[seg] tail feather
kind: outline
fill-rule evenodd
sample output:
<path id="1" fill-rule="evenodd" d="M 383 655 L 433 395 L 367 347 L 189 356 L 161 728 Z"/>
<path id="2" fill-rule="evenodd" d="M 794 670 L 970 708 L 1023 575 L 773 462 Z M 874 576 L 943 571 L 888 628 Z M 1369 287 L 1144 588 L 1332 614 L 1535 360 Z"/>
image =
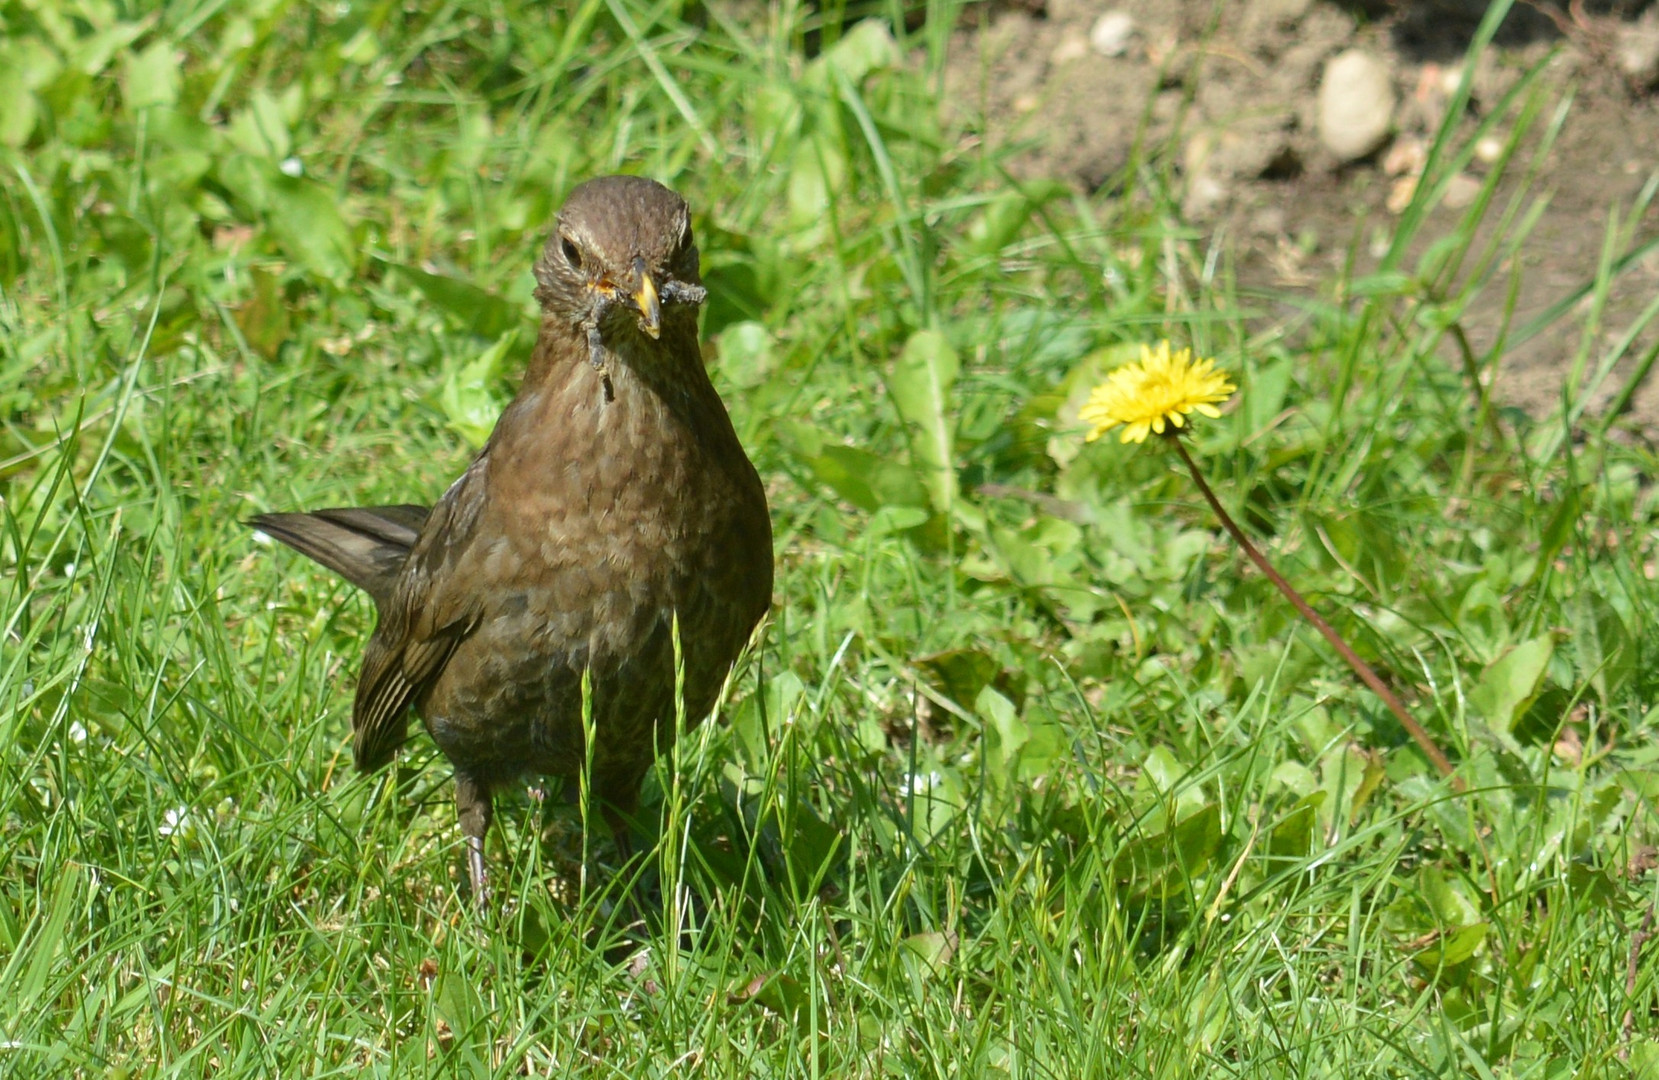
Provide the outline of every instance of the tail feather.
<path id="1" fill-rule="evenodd" d="M 370 594 L 379 609 L 389 600 L 399 573 L 430 512 L 428 507 L 404 504 L 390 506 L 326 509 L 308 513 L 274 513 L 257 515 L 246 523 L 323 565 Z"/>

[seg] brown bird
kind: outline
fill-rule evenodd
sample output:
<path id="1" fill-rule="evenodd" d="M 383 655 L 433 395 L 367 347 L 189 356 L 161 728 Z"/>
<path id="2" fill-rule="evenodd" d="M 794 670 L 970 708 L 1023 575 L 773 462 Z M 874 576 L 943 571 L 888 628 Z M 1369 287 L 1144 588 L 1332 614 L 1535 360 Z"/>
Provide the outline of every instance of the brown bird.
<path id="1" fill-rule="evenodd" d="M 486 896 L 483 841 L 492 817 L 492 792 L 526 774 L 574 777 L 585 767 L 582 677 L 591 677 L 591 787 L 623 848 L 644 775 L 676 733 L 675 626 L 680 640 L 685 722 L 695 724 L 708 713 L 735 659 L 771 602 L 773 566 L 769 512 L 762 485 L 701 362 L 696 311 L 705 298 L 687 204 L 670 189 L 645 178 L 612 175 L 584 183 L 570 193 L 535 270 L 542 313 L 538 340 L 520 389 L 479 454 L 432 508 L 402 505 L 257 515 L 250 524 L 329 568 L 372 595 L 379 620 L 366 650 L 353 708 L 355 764 L 364 773 L 385 766 L 405 739 L 411 707 L 455 769 L 457 806 L 475 898 Z"/>

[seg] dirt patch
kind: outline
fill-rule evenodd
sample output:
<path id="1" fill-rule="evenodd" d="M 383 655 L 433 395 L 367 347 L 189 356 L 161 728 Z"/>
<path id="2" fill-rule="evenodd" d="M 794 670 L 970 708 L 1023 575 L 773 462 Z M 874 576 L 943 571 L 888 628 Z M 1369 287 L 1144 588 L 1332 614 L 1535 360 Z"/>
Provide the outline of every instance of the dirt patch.
<path id="1" fill-rule="evenodd" d="M 1381 0 L 1345 5 L 1318 0 L 1049 0 L 1036 12 L 1027 0 L 957 32 L 947 76 L 948 98 L 984 120 L 986 138 L 1016 149 L 1009 166 L 1017 176 L 1062 176 L 1092 192 L 1120 181 L 1139 147 L 1174 146 L 1184 215 L 1230 252 L 1245 290 L 1327 293 L 1349 263 L 1361 274 L 1379 258 L 1452 97 L 1465 49 L 1486 5 L 1483 0 Z M 1630 0 L 1626 3 L 1517 5 L 1477 69 L 1463 122 L 1470 132 L 1536 64 L 1544 63 L 1545 101 L 1574 97 L 1563 128 L 1528 190 L 1550 199 L 1522 252 L 1512 327 L 1524 324 L 1594 277 L 1613 207 L 1625 213 L 1659 165 L 1659 7 Z M 1580 352 L 1588 310 L 1577 310 L 1505 354 L 1496 384 L 1500 398 L 1542 416 L 1560 401 L 1563 378 Z M 1594 339 L 1591 367 L 1659 292 L 1659 253 L 1637 262 L 1616 283 Z M 1443 194 L 1424 231 L 1425 243 L 1460 222 L 1507 132 L 1501 129 Z M 1474 349 L 1490 347 L 1504 321 L 1506 278 L 1487 288 L 1462 318 Z M 1333 101 L 1327 66 L 1344 54 L 1371 77 L 1372 101 Z M 1648 379 L 1630 401 L 1630 416 L 1649 437 L 1659 436 L 1659 379 Z M 1659 234 L 1659 210 L 1626 226 L 1638 240 Z M 1629 358 L 1602 386 L 1603 403 L 1624 383 Z M 1384 110 L 1375 140 L 1364 129 L 1366 108 Z M 1345 145 L 1335 118 L 1360 113 Z M 1495 211 L 1520 184 L 1519 175 L 1500 186 Z M 1640 333 L 1634 355 L 1659 338 L 1659 327 Z M 1547 108 L 1529 143 L 1535 147 L 1550 117 Z"/>

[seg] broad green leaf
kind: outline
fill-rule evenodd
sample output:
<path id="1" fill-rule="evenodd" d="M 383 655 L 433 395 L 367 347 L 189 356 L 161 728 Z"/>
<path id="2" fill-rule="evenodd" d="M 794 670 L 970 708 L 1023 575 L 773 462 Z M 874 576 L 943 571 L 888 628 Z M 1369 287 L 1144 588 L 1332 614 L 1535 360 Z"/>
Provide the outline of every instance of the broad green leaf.
<path id="1" fill-rule="evenodd" d="M 45 86 L 54 79 L 63 67 L 55 51 L 34 36 L 17 36 L 8 40 L 0 39 L 0 100 L 6 104 L 0 111 L 0 145 L 18 147 L 25 144 L 33 132 L 39 116 L 39 104 L 33 92 Z"/>
<path id="2" fill-rule="evenodd" d="M 1220 843 L 1222 830 L 1219 806 L 1211 803 L 1179 821 L 1171 833 L 1179 860 L 1178 867 L 1188 876 L 1204 868 Z"/>
<path id="3" fill-rule="evenodd" d="M 1318 811 L 1329 795 L 1327 791 L 1317 790 L 1299 799 L 1289 811 L 1274 825 L 1269 835 L 1267 849 L 1270 854 L 1283 857 L 1304 857 L 1309 854 L 1319 817 Z"/>
<path id="4" fill-rule="evenodd" d="M 779 140 L 779 145 L 792 145 L 802 114 L 801 103 L 797 94 L 787 85 L 772 81 L 765 81 L 750 87 L 744 99 L 757 130 L 772 132 Z"/>
<path id="5" fill-rule="evenodd" d="M 464 175 L 475 174 L 482 164 L 489 149 L 493 135 L 492 125 L 488 112 L 476 103 L 467 103 L 456 111 L 455 135 L 449 145 L 449 167 L 457 173 Z"/>
<path id="6" fill-rule="evenodd" d="M 1419 875 L 1418 881 L 1422 896 L 1441 926 L 1454 928 L 1469 926 L 1481 921 L 1483 914 L 1470 886 L 1459 877 L 1429 865 Z"/>
<path id="7" fill-rule="evenodd" d="M 1220 808 L 1214 804 L 1205 804 L 1171 828 L 1136 837 L 1122 847 L 1113 860 L 1114 877 L 1133 889 L 1167 897 L 1180 893 L 1189 887 L 1188 878 L 1205 866 L 1219 845 L 1221 837 Z"/>
<path id="8" fill-rule="evenodd" d="M 38 106 L 34 97 L 25 86 L 22 74 L 19 70 L 4 66 L 4 59 L 0 56 L 0 99 L 6 102 L 5 108 L 0 110 L 0 146 L 21 147 L 26 143 L 33 132 L 38 119 Z"/>
<path id="9" fill-rule="evenodd" d="M 139 221 L 117 211 L 94 217 L 94 227 L 103 241 L 106 248 L 132 273 L 141 273 L 148 269 L 153 249 L 154 237 Z"/>
<path id="10" fill-rule="evenodd" d="M 364 25 L 349 39 L 337 47 L 337 55 L 347 63 L 361 66 L 369 64 L 380 55 L 379 37 L 372 25 Z"/>
<path id="11" fill-rule="evenodd" d="M 258 266 L 251 268 L 252 294 L 234 313 L 234 319 L 249 347 L 268 359 L 276 359 L 281 346 L 291 337 L 290 313 L 277 276 Z"/>
<path id="12" fill-rule="evenodd" d="M 810 806 L 800 802 L 787 817 L 788 825 L 781 835 L 785 850 L 787 867 L 797 896 L 803 898 L 816 894 L 825 876 L 834 868 L 845 838 L 841 830 L 815 813 Z"/>
<path id="13" fill-rule="evenodd" d="M 1055 583 L 1056 576 L 1051 553 L 1046 549 L 1034 543 L 1022 532 L 998 526 L 990 529 L 988 548 L 1011 580 L 1022 587 L 1038 587 Z"/>
<path id="14" fill-rule="evenodd" d="M 1248 377 L 1247 392 L 1240 396 L 1240 407 L 1245 417 L 1245 431 L 1251 435 L 1259 434 L 1281 414 L 1290 384 L 1293 366 L 1291 357 L 1281 358 L 1258 364 Z"/>
<path id="15" fill-rule="evenodd" d="M 951 406 L 951 393 L 960 369 L 959 357 L 941 332 L 920 330 L 907 341 L 887 379 L 887 387 L 907 428 L 913 465 L 923 478 L 936 511 L 948 515 L 955 500 L 957 481 L 953 458 L 955 421 Z"/>
<path id="16" fill-rule="evenodd" d="M 1341 560 L 1341 565 L 1356 568 L 1361 575 L 1387 590 L 1393 587 L 1410 569 L 1409 562 L 1394 537 L 1394 531 L 1366 509 L 1347 509 L 1322 514 L 1310 513 L 1311 522 Z"/>
<path id="17" fill-rule="evenodd" d="M 1456 624 L 1463 636 L 1465 642 L 1477 659 L 1487 663 L 1495 661 L 1512 639 L 1513 633 L 1503 595 L 1484 580 L 1477 580 L 1467 589 L 1458 606 Z"/>
<path id="18" fill-rule="evenodd" d="M 808 66 L 806 81 L 821 88 L 825 83 L 825 73 L 829 70 L 839 71 L 854 86 L 873 71 L 893 67 L 900 59 L 900 49 L 886 23 L 879 19 L 862 19 L 852 25 L 845 35 Z"/>
<path id="19" fill-rule="evenodd" d="M 951 700 L 965 706 L 975 702 L 981 690 L 991 685 L 1000 672 L 1000 667 L 995 657 L 982 650 L 962 648 L 919 658 L 915 661 L 917 667 L 929 673 L 935 686 Z"/>
<path id="20" fill-rule="evenodd" d="M 1059 384 L 1047 392 L 1033 396 L 1019 415 L 1017 423 L 1032 426 L 1034 435 L 1040 431 L 1048 456 L 1063 469 L 1081 453 L 1084 443 L 1085 426 L 1079 418 L 1079 412 L 1096 386 L 1103 381 L 1110 370 L 1139 358 L 1140 344 L 1120 343 L 1088 353 L 1071 368 Z"/>
<path id="21" fill-rule="evenodd" d="M 1016 777 L 1024 783 L 1049 773 L 1056 761 L 1068 756 L 1071 745 L 1071 738 L 1067 728 L 1040 704 L 1033 703 L 1026 711 L 1022 719 L 1029 732 L 1028 737 L 1021 749 Z"/>
<path id="22" fill-rule="evenodd" d="M 1507 733 L 1512 732 L 1517 719 L 1536 696 L 1554 649 L 1554 637 L 1547 634 L 1520 643 L 1488 667 L 1470 696 L 1470 702 L 1493 729 Z"/>
<path id="23" fill-rule="evenodd" d="M 820 454 L 807 459 L 807 463 L 817 477 L 840 496 L 861 509 L 871 512 L 888 505 L 923 507 L 928 506 L 928 493 L 921 480 L 911 468 L 858 447 L 824 446 Z"/>
<path id="24" fill-rule="evenodd" d="M 505 334 L 475 359 L 448 372 L 439 394 L 439 403 L 447 418 L 449 427 L 464 437 L 473 448 L 481 447 L 487 440 L 504 404 L 494 391 L 504 358 L 508 356 L 517 336 L 516 330 Z"/>
<path id="25" fill-rule="evenodd" d="M 764 684 L 764 692 L 754 694 L 742 700 L 732 712 L 729 726 L 736 735 L 748 764 L 757 770 L 764 768 L 770 748 L 769 733 L 793 722 L 796 710 L 805 692 L 802 682 L 794 672 L 786 670 L 768 674 Z"/>
<path id="26" fill-rule="evenodd" d="M 787 974 L 774 971 L 769 971 L 749 979 L 729 994 L 728 999 L 729 1004 L 757 1004 L 776 1014 L 792 1019 L 796 1018 L 809 1002 L 809 997 L 799 982 Z"/>
<path id="27" fill-rule="evenodd" d="M 0 70 L 15 72 L 21 80 L 21 84 L 30 90 L 39 90 L 53 81 L 63 68 L 63 64 L 58 55 L 48 44 L 33 36 L 22 35 L 0 42 Z"/>
<path id="28" fill-rule="evenodd" d="M 787 185 L 788 220 L 791 229 L 802 234 L 798 241 L 801 246 L 811 246 L 826 228 L 831 198 L 845 189 L 847 166 L 845 155 L 834 136 L 822 131 L 817 131 L 796 143 L 789 169 Z"/>
<path id="29" fill-rule="evenodd" d="M 901 940 L 903 944 L 914 958 L 919 959 L 924 974 L 936 974 L 949 964 L 955 953 L 959 943 L 958 935 L 953 932 L 932 931 L 914 934 Z"/>
<path id="30" fill-rule="evenodd" d="M 433 994 L 433 1004 L 439 1014 L 455 1032 L 465 1033 L 469 1031 L 483 1006 L 477 990 L 465 973 L 454 970 L 444 970 L 437 978 Z"/>
<path id="31" fill-rule="evenodd" d="M 1488 922 L 1477 922 L 1440 936 L 1434 944 L 1418 952 L 1413 958 L 1421 965 L 1431 969 L 1451 966 L 1462 962 L 1473 956 L 1483 942 L 1489 928 Z"/>
<path id="32" fill-rule="evenodd" d="M 250 93 L 247 104 L 233 116 L 227 130 L 228 137 L 232 144 L 248 154 L 277 161 L 287 158 L 291 149 L 291 136 L 283 111 L 276 98 L 261 86 Z"/>
<path id="33" fill-rule="evenodd" d="M 755 320 L 743 320 L 726 326 L 720 333 L 717 342 L 717 364 L 720 371 L 733 385 L 745 389 L 755 387 L 766 381 L 775 363 L 772 336 L 763 323 Z"/>
<path id="34" fill-rule="evenodd" d="M 1576 596 L 1570 608 L 1572 618 L 1573 642 L 1580 678 L 1588 677 L 1603 702 L 1608 703 L 1635 673 L 1635 646 L 1620 614 L 1598 593 L 1585 589 Z"/>
<path id="35" fill-rule="evenodd" d="M 394 269 L 414 286 L 440 310 L 450 317 L 459 328 L 483 338 L 497 340 L 510 331 L 518 329 L 527 321 L 525 313 L 517 306 L 467 281 L 425 271 L 405 264 L 387 262 L 388 266 Z"/>
<path id="36" fill-rule="evenodd" d="M 137 22 L 115 24 L 77 41 L 68 58 L 70 66 L 89 76 L 95 76 L 101 73 L 115 54 L 122 51 L 135 40 L 146 32 L 155 19 L 153 14 Z"/>
<path id="37" fill-rule="evenodd" d="M 214 177 L 236 202 L 236 209 L 244 220 L 253 221 L 265 215 L 271 203 L 270 189 L 272 178 L 279 175 L 266 160 L 239 153 L 227 153 L 218 157 L 213 166 Z M 166 111 L 160 111 L 157 116 L 167 115 Z"/>
<path id="38" fill-rule="evenodd" d="M 991 199 L 969 223 L 964 233 L 969 249 L 986 257 L 995 257 L 1018 236 L 1036 209 L 1051 200 L 1066 194 L 1070 190 L 1056 181 L 1030 183 L 1019 189 L 1005 191 Z"/>
<path id="39" fill-rule="evenodd" d="M 1004 769 L 1010 768 L 1016 761 L 1021 748 L 1031 736 L 1030 728 L 1022 721 L 1014 704 L 990 685 L 985 685 L 975 699 L 975 711 L 986 722 L 988 729 L 996 735 L 996 749 Z"/>
<path id="40" fill-rule="evenodd" d="M 1318 790 L 1318 779 L 1308 767 L 1296 761 L 1285 761 L 1276 766 L 1271 775 L 1273 781 L 1304 797 Z"/>
<path id="41" fill-rule="evenodd" d="M 1179 821 L 1201 810 L 1208 803 L 1202 785 L 1188 782 L 1191 771 L 1169 748 L 1160 745 L 1152 748 L 1141 764 L 1141 772 L 1136 784 L 1137 797 L 1153 795 L 1158 803 L 1169 805 L 1173 799 L 1173 815 Z M 1153 814 L 1147 819 L 1153 823 L 1161 820 L 1161 815 Z"/>
<path id="42" fill-rule="evenodd" d="M 1349 824 L 1357 823 L 1366 805 L 1382 784 L 1386 776 L 1386 770 L 1380 753 L 1366 753 L 1366 763 L 1358 786 L 1354 792 L 1349 813 Z"/>
<path id="43" fill-rule="evenodd" d="M 879 508 L 871 517 L 865 528 L 865 536 L 876 537 L 910 530 L 926 524 L 930 519 L 930 513 L 921 507 L 898 505 L 886 505 Z"/>
<path id="44" fill-rule="evenodd" d="M 339 284 L 348 279 L 355 267 L 356 247 L 352 232 L 340 212 L 336 193 L 319 183 L 303 178 L 290 178 L 279 173 L 269 177 L 266 190 L 268 222 L 272 233 L 288 255 L 297 263 L 321 277 Z"/>
<path id="45" fill-rule="evenodd" d="M 1173 792 L 1189 771 L 1166 746 L 1156 746 L 1147 755 L 1142 764 L 1141 776 L 1151 784 L 1153 790 L 1166 795 Z"/>
<path id="46" fill-rule="evenodd" d="M 169 41 L 161 40 L 140 51 L 123 53 L 122 60 L 124 95 L 128 112 L 135 113 L 146 108 L 157 106 L 170 107 L 177 103 L 180 80 L 179 60 L 176 47 Z"/>

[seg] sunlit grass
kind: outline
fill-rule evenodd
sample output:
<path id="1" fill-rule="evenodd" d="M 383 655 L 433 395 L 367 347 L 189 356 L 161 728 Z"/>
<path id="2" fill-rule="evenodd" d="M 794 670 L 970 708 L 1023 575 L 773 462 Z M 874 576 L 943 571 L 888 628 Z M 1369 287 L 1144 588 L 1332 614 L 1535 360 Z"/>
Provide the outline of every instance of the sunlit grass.
<path id="1" fill-rule="evenodd" d="M 1552 1075 L 1651 1063 L 1652 966 L 1626 987 L 1631 938 L 1652 901 L 1652 542 L 1651 453 L 1581 406 L 1641 327 L 1590 327 L 1559 416 L 1502 411 L 1485 378 L 1504 358 L 1460 353 L 1460 313 L 1476 290 L 1506 290 L 1537 197 L 1526 172 L 1559 123 L 1555 99 L 1531 77 L 1475 120 L 1449 124 L 1380 271 L 1326 285 L 1295 319 L 1235 288 L 1179 216 L 1158 146 L 1107 195 L 1012 183 L 969 119 L 943 120 L 937 75 L 956 7 L 940 3 L 900 42 L 879 18 L 839 31 L 836 6 L 464 3 L 423 11 L 396 5 L 91 6 L 72 18 L 4 6 L 12 111 L 0 126 L 0 762 L 0 1060 L 16 1075 L 1177 1075 Z M 347 753 L 350 689 L 372 612 L 365 598 L 238 524 L 258 510 L 432 499 L 458 472 L 515 380 L 532 328 L 530 263 L 561 196 L 577 179 L 618 168 L 658 176 L 691 200 L 712 298 L 705 324 L 714 374 L 772 495 L 779 561 L 777 608 L 721 713 L 664 759 L 646 794 L 648 926 L 626 932 L 629 887 L 601 857 L 583 875 L 574 809 L 506 798 L 491 843 L 504 905 L 484 918 L 468 909 L 446 763 L 422 740 L 385 774 L 355 778 Z M 1106 371 L 1162 337 L 1217 358 L 1241 386 L 1235 406 L 1194 435 L 1219 496 L 1461 764 L 1459 794 L 1229 544 L 1167 455 L 1084 438 L 1075 410 Z M 1458 218 L 1428 211 L 1484 134 L 1507 140 L 1485 197 Z M 1647 192 L 1610 226 L 1604 272 L 1549 317 L 1590 313 L 1637 248 Z"/>

